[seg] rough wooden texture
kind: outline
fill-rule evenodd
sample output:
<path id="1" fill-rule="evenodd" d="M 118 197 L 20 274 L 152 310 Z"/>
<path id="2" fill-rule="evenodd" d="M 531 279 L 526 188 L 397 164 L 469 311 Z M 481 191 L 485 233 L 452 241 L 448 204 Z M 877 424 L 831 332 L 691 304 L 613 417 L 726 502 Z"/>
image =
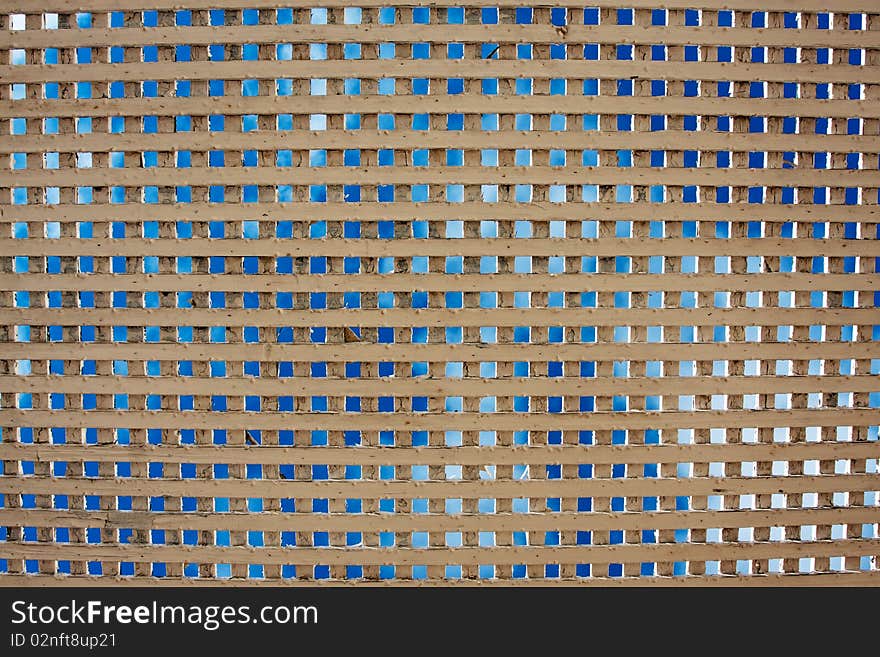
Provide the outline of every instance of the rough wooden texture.
<path id="1" fill-rule="evenodd" d="M 880 12 L 875 2 L 800 0 L 651 1 L 599 2 L 597 8 L 508 1 L 415 3 L 200 0 L 7 0 L 0 10 L 0 585 L 498 585 L 879 585 L 880 271 Z"/>

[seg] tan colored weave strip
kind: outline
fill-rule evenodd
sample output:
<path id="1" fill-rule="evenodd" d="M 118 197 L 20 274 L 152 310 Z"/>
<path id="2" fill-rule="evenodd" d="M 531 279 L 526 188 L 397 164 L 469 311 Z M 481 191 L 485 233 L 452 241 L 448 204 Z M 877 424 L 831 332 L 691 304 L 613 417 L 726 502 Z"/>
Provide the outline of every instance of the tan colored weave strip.
<path id="1" fill-rule="evenodd" d="M 880 378 L 880 204 L 880 15 L 874 2 L 795 0 L 600 3 L 597 8 L 500 1 L 415 3 L 198 0 L 7 0 L 0 12 L 0 585 L 529 584 L 602 585 L 880 585 Z"/>

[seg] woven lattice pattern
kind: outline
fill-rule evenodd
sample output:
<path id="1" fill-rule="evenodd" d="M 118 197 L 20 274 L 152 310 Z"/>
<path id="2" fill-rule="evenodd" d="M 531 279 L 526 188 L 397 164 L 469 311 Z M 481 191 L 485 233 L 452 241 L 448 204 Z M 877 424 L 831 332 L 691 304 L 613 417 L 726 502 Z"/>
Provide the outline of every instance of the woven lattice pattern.
<path id="1" fill-rule="evenodd" d="M 874 1 L 783 0 L 698 0 L 602 2 L 597 9 L 501 1 L 388 6 L 378 2 L 231 0 L 5 0 L 0 7 L 0 532 L 0 584 L 100 582 L 662 583 L 878 583 L 880 348 L 878 205 L 880 134 L 880 10 Z"/>

